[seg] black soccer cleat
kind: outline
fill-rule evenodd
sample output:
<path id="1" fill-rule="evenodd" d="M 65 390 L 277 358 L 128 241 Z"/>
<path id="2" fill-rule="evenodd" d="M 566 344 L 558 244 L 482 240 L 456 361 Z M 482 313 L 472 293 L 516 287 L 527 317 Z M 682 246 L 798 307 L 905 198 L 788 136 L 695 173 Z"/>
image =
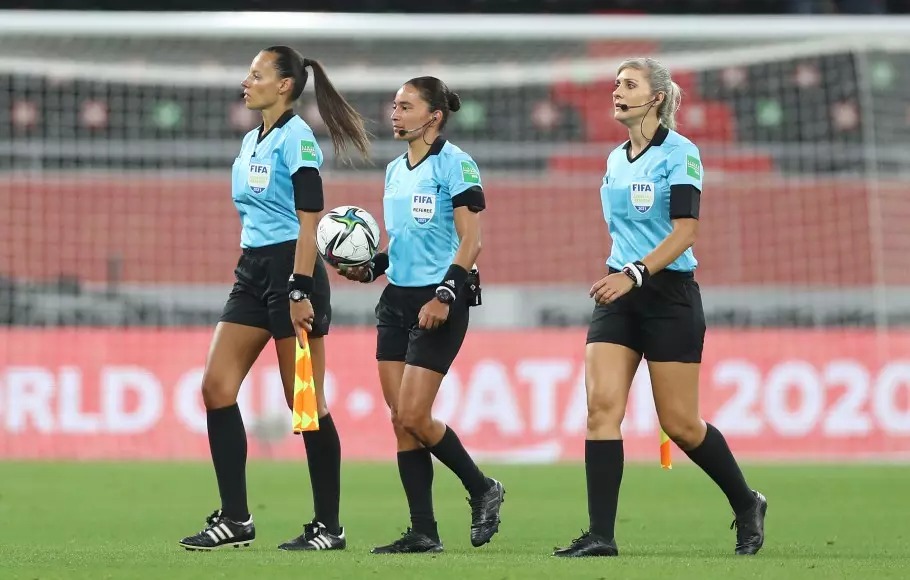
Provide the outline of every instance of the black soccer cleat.
<path id="1" fill-rule="evenodd" d="M 426 535 L 415 531 L 409 527 L 402 535 L 402 537 L 390 544 L 373 548 L 371 554 L 396 554 L 419 553 L 437 553 L 443 551 L 443 546 L 441 542 L 433 539 Z"/>
<path id="2" fill-rule="evenodd" d="M 608 540 L 601 536 L 586 530 L 580 537 L 573 540 L 570 546 L 560 549 L 558 548 L 553 552 L 553 556 L 560 557 L 607 557 L 618 556 L 618 549 L 614 539 Z"/>
<path id="3" fill-rule="evenodd" d="M 753 490 L 756 500 L 755 504 L 747 510 L 735 516 L 731 529 L 736 528 L 736 538 L 735 555 L 754 555 L 762 548 L 764 541 L 764 522 L 768 504 L 767 500 L 760 492 Z"/>
<path id="4" fill-rule="evenodd" d="M 302 550 L 306 551 L 323 550 L 342 550 L 346 548 L 346 540 L 343 526 L 338 535 L 333 534 L 328 531 L 325 525 L 320 522 L 314 521 L 305 525 L 303 534 L 278 546 L 280 550 L 297 551 Z"/>
<path id="5" fill-rule="evenodd" d="M 501 483 L 495 479 L 491 479 L 492 484 L 490 488 L 480 496 L 468 498 L 472 513 L 471 532 L 471 542 L 474 547 L 478 547 L 488 543 L 499 530 L 501 505 L 504 501 L 505 490 Z"/>
<path id="6" fill-rule="evenodd" d="M 206 520 L 206 527 L 197 534 L 183 538 L 178 544 L 191 551 L 208 551 L 230 547 L 237 548 L 250 546 L 255 538 L 255 529 L 252 516 L 245 522 L 237 522 L 222 515 L 221 510 L 216 510 Z"/>

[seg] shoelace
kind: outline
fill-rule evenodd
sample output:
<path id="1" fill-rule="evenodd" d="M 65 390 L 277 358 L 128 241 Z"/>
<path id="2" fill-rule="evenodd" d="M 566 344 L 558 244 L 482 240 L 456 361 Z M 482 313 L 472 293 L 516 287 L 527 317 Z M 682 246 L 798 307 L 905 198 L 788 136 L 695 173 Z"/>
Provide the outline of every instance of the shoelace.
<path id="1" fill-rule="evenodd" d="M 206 518 L 206 526 L 198 534 L 204 534 L 218 523 L 222 517 L 220 511 L 222 510 L 216 510 Z"/>
<path id="2" fill-rule="evenodd" d="M 321 535 L 322 528 L 316 523 L 310 522 L 304 526 L 304 540 L 308 541 L 312 540 Z"/>
<path id="3" fill-rule="evenodd" d="M 484 507 L 485 502 L 482 495 L 474 499 L 470 497 L 466 498 L 472 510 L 472 516 L 476 517 L 479 511 L 481 511 Z"/>
<path id="4" fill-rule="evenodd" d="M 408 527 L 401 537 L 392 544 L 397 548 L 401 548 L 407 544 L 407 540 L 417 534 L 411 529 L 413 528 Z"/>
<path id="5" fill-rule="evenodd" d="M 572 540 L 572 545 L 577 544 L 582 542 L 588 539 L 591 534 L 591 532 L 582 530 L 582 535 L 579 537 Z"/>

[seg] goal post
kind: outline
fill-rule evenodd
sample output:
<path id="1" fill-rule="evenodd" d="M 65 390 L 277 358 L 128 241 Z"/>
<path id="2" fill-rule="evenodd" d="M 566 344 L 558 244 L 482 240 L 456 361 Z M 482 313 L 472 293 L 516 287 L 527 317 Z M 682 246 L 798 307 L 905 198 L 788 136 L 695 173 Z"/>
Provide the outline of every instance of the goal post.
<path id="1" fill-rule="evenodd" d="M 906 68 L 910 54 L 910 20 L 900 17 L 756 17 L 518 16 L 280 13 L 90 13 L 10 11 L 0 21 L 0 166 L 8 175 L 4 196 L 15 210 L 15 190 L 34 189 L 28 198 L 55 195 L 48 180 L 65 179 L 73 189 L 75 210 L 60 222 L 84 220 L 77 214 L 138 182 L 152 190 L 178 188 L 180 180 L 210 180 L 211 206 L 188 235 L 195 247 L 177 267 L 139 266 L 139 260 L 156 252 L 155 245 L 109 231 L 105 242 L 75 242 L 69 264 L 86 284 L 116 283 L 121 291 L 158 282 L 159 292 L 217 309 L 236 243 L 224 176 L 241 135 L 258 121 L 236 96 L 250 59 L 263 46 L 285 42 L 324 62 L 334 83 L 370 121 L 376 164 L 350 170 L 328 156 L 330 203 L 360 203 L 378 213 L 377 173 L 401 148 L 389 137 L 387 104 L 401 82 L 424 73 L 441 77 L 466 103 L 450 124 L 448 136 L 476 157 L 492 191 L 488 239 L 483 259 L 488 296 L 504 306 L 478 316 L 481 324 L 496 326 L 585 320 L 588 303 L 578 291 L 599 272 L 608 247 L 599 213 L 597 191 L 606 153 L 626 137 L 606 106 L 616 65 L 627 56 L 647 54 L 665 61 L 684 90 L 679 129 L 701 147 L 706 171 L 705 226 L 697 248 L 711 318 L 736 324 L 825 324 L 844 312 L 881 325 L 910 315 L 910 268 L 904 267 L 910 242 L 900 234 L 910 206 L 903 196 L 910 122 Z M 13 279 L 35 282 L 74 274 L 48 257 L 5 258 Z M 353 321 L 370 319 L 357 285 L 340 285 L 339 312 L 351 309 Z M 31 220 L 4 227 L 6 248 L 46 225 L 40 213 L 27 212 Z M 308 86 L 300 111 L 325 139 Z M 553 241 L 540 248 L 535 234 L 548 223 Z M 187 229 L 185 221 L 154 226 Z M 33 244 L 26 252 L 48 253 Z M 184 280 L 194 288 L 176 291 Z M 111 218 L 128 223 L 130 214 Z"/>
<path id="2" fill-rule="evenodd" d="M 205 352 L 230 287 L 239 252 L 239 220 L 231 199 L 230 172 L 243 135 L 261 122 L 242 102 L 240 84 L 258 50 L 283 43 L 324 64 L 333 83 L 366 119 L 372 135 L 372 162 L 346 165 L 334 157 L 309 85 L 296 108 L 323 144 L 326 208 L 356 204 L 382 220 L 383 169 L 405 149 L 391 136 L 390 104 L 396 90 L 412 76 L 436 75 L 461 96 L 462 106 L 446 126 L 446 136 L 477 160 L 487 196 L 480 265 L 484 305 L 471 311 L 471 329 L 435 409 L 483 459 L 518 461 L 581 459 L 585 420 L 584 337 L 593 307 L 587 291 L 602 274 L 610 245 L 598 195 L 608 153 L 629 137 L 612 115 L 611 97 L 617 64 L 631 56 L 653 56 L 666 64 L 684 91 L 678 129 L 700 147 L 705 179 L 696 258 L 708 329 L 700 395 L 704 413 L 745 459 L 909 458 L 910 303 L 910 19 L 903 17 L 732 17 L 404 15 L 400 14 L 57 12 L 0 11 L 0 434 L 0 457 L 206 458 L 205 418 L 198 395 Z M 375 372 L 375 306 L 384 283 L 361 285 L 332 275 L 332 330 L 327 339 L 329 405 L 345 436 L 346 457 L 369 460 L 394 447 Z M 240 393 L 255 456 L 297 458 L 273 350 L 268 347 Z M 627 459 L 658 461 L 658 428 L 648 388 L 634 388 L 623 431 Z M 635 384 L 648 383 L 643 369 Z"/>

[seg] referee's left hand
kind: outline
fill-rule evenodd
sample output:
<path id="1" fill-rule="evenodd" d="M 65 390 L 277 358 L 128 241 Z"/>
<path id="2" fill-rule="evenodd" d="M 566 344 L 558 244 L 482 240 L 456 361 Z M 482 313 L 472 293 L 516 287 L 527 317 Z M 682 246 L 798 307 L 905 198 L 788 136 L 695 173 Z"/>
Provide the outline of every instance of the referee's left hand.
<path id="1" fill-rule="evenodd" d="M 301 343 L 300 337 L 304 333 L 308 333 L 312 330 L 312 326 L 315 314 L 313 306 L 310 300 L 306 299 L 299 302 L 290 301 L 290 311 L 292 323 L 299 343 Z M 301 348 L 304 345 L 300 344 Z"/>
<path id="2" fill-rule="evenodd" d="M 606 276 L 595 283 L 589 292 L 589 296 L 593 297 L 597 304 L 607 304 L 616 300 L 627 293 L 634 287 L 634 283 L 625 273 L 617 272 Z"/>
<path id="3" fill-rule="evenodd" d="M 441 302 L 434 297 L 422 307 L 419 313 L 418 320 L 419 329 L 435 329 L 444 324 L 447 319 L 449 311 L 449 306 Z"/>

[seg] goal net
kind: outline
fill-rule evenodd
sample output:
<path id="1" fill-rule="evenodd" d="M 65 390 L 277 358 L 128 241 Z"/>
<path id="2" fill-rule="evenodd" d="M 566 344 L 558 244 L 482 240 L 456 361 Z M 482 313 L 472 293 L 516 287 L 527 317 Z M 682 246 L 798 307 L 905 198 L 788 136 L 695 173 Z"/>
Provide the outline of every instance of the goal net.
<path id="1" fill-rule="evenodd" d="M 910 451 L 910 363 L 899 358 L 910 349 L 904 329 L 910 320 L 910 205 L 907 188 L 910 171 L 910 21 L 898 19 L 515 17 L 300 14 L 93 14 L 8 12 L 0 21 L 0 337 L 0 431 L 46 437 L 25 447 L 0 442 L 0 455 L 131 456 L 136 434 L 159 433 L 153 457 L 204 455 L 204 437 L 188 447 L 166 433 L 172 426 L 204 434 L 197 387 L 211 332 L 229 290 L 239 250 L 239 223 L 231 201 L 229 169 L 243 135 L 260 122 L 240 99 L 240 82 L 257 51 L 272 44 L 288 44 L 323 62 L 334 84 L 371 124 L 374 163 L 346 166 L 334 158 L 308 86 L 297 109 L 324 142 L 327 207 L 355 204 L 382 218 L 382 168 L 404 150 L 390 137 L 389 106 L 396 89 L 412 76 L 436 75 L 462 96 L 463 107 L 449 122 L 446 136 L 475 157 L 482 172 L 490 208 L 483 214 L 483 307 L 472 311 L 472 331 L 438 407 L 492 458 L 536 460 L 578 457 L 584 414 L 581 365 L 592 283 L 603 274 L 609 242 L 600 207 L 599 188 L 607 153 L 628 137 L 612 118 L 611 93 L 617 64 L 629 56 L 654 56 L 668 65 L 684 93 L 678 129 L 700 147 L 706 176 L 700 232 L 695 249 L 709 330 L 704 367 L 706 413 L 753 457 L 894 456 Z M 374 307 L 383 285 L 357 285 L 334 276 L 329 388 L 349 423 L 369 425 L 354 456 L 372 457 L 387 431 L 375 375 Z M 262 454 L 288 454 L 283 402 L 273 354 L 266 351 L 243 396 L 257 422 Z M 644 388 L 627 419 L 632 456 L 648 457 L 656 425 Z M 85 436 L 88 446 L 57 436 L 75 432 Z M 491 434 L 515 445 L 488 443 Z"/>

